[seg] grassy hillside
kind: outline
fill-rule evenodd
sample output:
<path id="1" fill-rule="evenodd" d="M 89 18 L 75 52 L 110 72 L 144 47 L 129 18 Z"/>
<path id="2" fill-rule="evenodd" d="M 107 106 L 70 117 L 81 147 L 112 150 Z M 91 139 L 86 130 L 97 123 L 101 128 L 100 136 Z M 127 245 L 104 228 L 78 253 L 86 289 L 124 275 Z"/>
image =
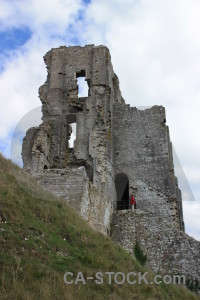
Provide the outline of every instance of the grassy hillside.
<path id="1" fill-rule="evenodd" d="M 117 246 L 107 237 L 95 232 L 69 207 L 63 202 L 44 191 L 34 183 L 31 177 L 26 174 L 22 170 L 5 159 L 0 154 L 0 279 L 0 299 L 81 299 L 188 299 L 199 299 L 185 288 L 160 284 L 162 285 L 131 285 L 126 283 L 122 285 L 108 284 L 106 278 L 104 284 L 98 285 L 92 280 L 87 281 L 85 285 L 81 283 L 69 285 L 65 284 L 63 278 L 65 272 L 70 271 L 74 273 L 76 278 L 77 272 L 82 272 L 84 277 L 93 276 L 97 271 L 106 272 L 137 272 L 146 270 L 122 249 Z"/>

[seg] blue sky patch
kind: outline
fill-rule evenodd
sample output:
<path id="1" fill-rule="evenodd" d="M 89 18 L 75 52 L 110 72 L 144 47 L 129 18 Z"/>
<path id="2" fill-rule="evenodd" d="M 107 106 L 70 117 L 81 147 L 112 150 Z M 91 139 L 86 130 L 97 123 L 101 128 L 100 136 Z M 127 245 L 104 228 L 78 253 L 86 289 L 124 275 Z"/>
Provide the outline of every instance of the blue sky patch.
<path id="1" fill-rule="evenodd" d="M 3 154 L 4 157 L 9 158 L 10 158 L 10 142 L 7 138 L 6 140 L 4 139 L 0 139 L 0 153 Z"/>
<path id="2" fill-rule="evenodd" d="M 6 52 L 10 50 L 14 50 L 19 47 L 26 43 L 26 42 L 31 36 L 31 31 L 27 28 L 23 28 L 19 29 L 14 29 L 1 32 L 0 33 L 0 53 L 5 54 L 6 54 Z"/>

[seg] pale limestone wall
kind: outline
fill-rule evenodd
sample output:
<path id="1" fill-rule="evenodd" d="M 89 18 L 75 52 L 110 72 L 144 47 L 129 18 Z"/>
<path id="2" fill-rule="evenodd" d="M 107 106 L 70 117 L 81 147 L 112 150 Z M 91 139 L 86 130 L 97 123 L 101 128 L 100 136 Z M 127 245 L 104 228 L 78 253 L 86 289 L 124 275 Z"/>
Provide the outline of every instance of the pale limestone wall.
<path id="1" fill-rule="evenodd" d="M 89 223 L 94 229 L 99 231 L 105 234 L 109 234 L 110 228 L 110 220 L 113 210 L 111 203 L 105 195 L 99 191 L 89 180 L 87 176 L 86 171 L 84 166 L 77 168 L 53 169 L 48 170 L 48 169 L 36 174 L 32 173 L 36 181 L 49 191 L 55 195 L 63 199 Z"/>
<path id="2" fill-rule="evenodd" d="M 81 166 L 83 167 L 76 168 L 54 169 L 47 169 L 40 173 L 32 173 L 34 177 L 42 186 L 55 195 L 65 200 L 69 204 L 79 213 L 81 208 L 81 198 L 88 180 L 86 172 L 85 167 Z"/>
<path id="3" fill-rule="evenodd" d="M 115 103 L 113 116 L 114 132 L 113 142 L 114 148 L 114 164 L 115 174 L 123 173 L 127 175 L 129 180 L 130 193 L 134 192 L 139 202 L 140 209 L 149 210 L 153 208 L 155 213 L 159 214 L 163 212 L 166 216 L 166 209 L 168 205 L 168 214 L 173 217 L 174 226 L 184 230 L 182 208 L 178 203 L 182 201 L 180 191 L 178 188 L 177 180 L 174 174 L 174 169 L 173 160 L 168 128 L 165 123 L 166 122 L 165 109 L 161 106 L 154 106 L 148 109 L 142 110 L 120 103 Z M 148 193 L 151 189 L 158 193 L 155 198 L 149 197 Z M 140 188 L 143 187 L 143 183 L 148 186 L 148 192 L 144 186 L 144 192 L 142 197 Z M 139 191 L 135 184 L 141 180 Z M 159 201 L 153 201 L 159 198 Z"/>
<path id="4" fill-rule="evenodd" d="M 134 192 L 137 205 L 137 209 L 155 214 L 157 215 L 155 216 L 160 216 L 172 224 L 177 228 L 179 229 L 179 225 L 175 222 L 174 222 L 176 215 L 176 204 L 174 201 L 170 200 L 170 198 L 161 192 L 159 191 L 139 180 L 134 183 Z"/>
<path id="5" fill-rule="evenodd" d="M 104 196 L 102 192 L 101 194 L 98 189 L 93 185 L 89 182 L 87 183 L 89 184 L 85 186 L 85 190 L 82 196 L 81 203 L 81 208 L 80 215 L 95 229 L 105 234 L 109 234 L 110 230 L 110 220 L 112 215 L 113 209 L 113 207 L 109 199 Z"/>
<path id="6" fill-rule="evenodd" d="M 187 275 L 196 278 L 200 281 L 200 243 L 182 231 L 174 228 L 171 224 L 162 218 L 153 214 L 136 209 L 137 210 L 132 210 L 116 211 L 113 215 L 113 219 L 111 231 L 111 236 L 113 240 L 124 248 L 130 253 L 133 254 L 133 248 L 137 240 L 143 251 L 143 253 L 147 255 L 147 264 L 153 271 L 168 274 L 176 274 Z"/>

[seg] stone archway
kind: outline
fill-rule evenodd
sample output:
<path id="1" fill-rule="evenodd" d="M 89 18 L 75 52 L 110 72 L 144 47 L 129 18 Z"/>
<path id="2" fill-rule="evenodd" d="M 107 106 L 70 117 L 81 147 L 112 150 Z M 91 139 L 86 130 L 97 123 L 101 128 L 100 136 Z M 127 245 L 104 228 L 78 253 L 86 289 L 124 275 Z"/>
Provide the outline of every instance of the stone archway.
<path id="1" fill-rule="evenodd" d="M 129 209 L 129 180 L 126 174 L 120 173 L 115 176 L 115 185 L 117 196 L 117 210 L 122 210 Z"/>

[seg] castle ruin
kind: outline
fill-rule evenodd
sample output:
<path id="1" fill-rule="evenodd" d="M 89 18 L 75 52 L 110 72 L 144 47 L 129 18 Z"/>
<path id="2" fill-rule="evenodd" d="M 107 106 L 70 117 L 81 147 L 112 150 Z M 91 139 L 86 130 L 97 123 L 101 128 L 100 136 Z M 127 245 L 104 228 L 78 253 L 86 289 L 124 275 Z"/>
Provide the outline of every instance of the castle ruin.
<path id="1" fill-rule="evenodd" d="M 39 88 L 39 94 L 42 104 L 43 123 L 38 127 L 30 128 L 27 132 L 23 142 L 22 154 L 24 167 L 27 171 L 31 172 L 35 179 L 46 188 L 66 201 L 95 229 L 111 236 L 112 239 L 132 254 L 133 247 L 137 240 L 148 257 L 147 263 L 152 270 L 163 273 L 172 274 L 185 274 L 194 278 L 200 279 L 200 243 L 187 235 L 184 231 L 181 192 L 178 187 L 178 182 L 175 176 L 169 130 L 166 122 L 165 109 L 161 106 L 154 106 L 145 110 L 141 110 L 126 104 L 120 93 L 118 76 L 114 73 L 108 48 L 104 46 L 87 45 L 83 47 L 62 47 L 50 50 L 44 57 L 48 72 L 47 81 Z M 88 85 L 88 97 L 79 97 L 79 88 L 76 79 L 80 77 L 84 77 Z M 130 210 L 129 201 L 133 192 L 137 201 L 137 210 Z M 75 124 L 76 126 L 76 138 L 73 148 L 69 142 Z"/>

